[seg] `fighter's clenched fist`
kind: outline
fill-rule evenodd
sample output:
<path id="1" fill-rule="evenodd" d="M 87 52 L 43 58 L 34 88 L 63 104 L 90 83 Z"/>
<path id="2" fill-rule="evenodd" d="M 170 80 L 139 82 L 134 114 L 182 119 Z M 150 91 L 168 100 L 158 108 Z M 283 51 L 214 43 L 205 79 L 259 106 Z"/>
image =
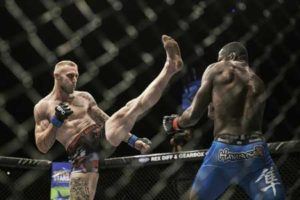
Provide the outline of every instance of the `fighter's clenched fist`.
<path id="1" fill-rule="evenodd" d="M 51 118 L 51 122 L 54 126 L 59 127 L 63 124 L 64 120 L 73 113 L 73 112 L 70 107 L 65 103 L 63 102 L 61 103 L 55 107 L 55 115 Z"/>

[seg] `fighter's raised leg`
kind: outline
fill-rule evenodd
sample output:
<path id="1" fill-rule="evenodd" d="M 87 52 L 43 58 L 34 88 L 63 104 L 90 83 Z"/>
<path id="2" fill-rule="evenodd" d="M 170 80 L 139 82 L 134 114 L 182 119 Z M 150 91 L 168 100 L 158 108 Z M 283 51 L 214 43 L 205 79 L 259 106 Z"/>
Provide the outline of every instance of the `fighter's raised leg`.
<path id="1" fill-rule="evenodd" d="M 166 87 L 169 81 L 173 76 L 175 74 L 182 69 L 183 63 L 179 47 L 177 43 L 174 39 L 166 35 L 162 35 L 162 42 L 167 55 L 165 64 L 163 68 L 160 73 L 142 93 L 136 98 L 130 101 L 123 107 L 118 111 L 113 114 L 106 122 L 105 126 L 106 128 L 106 136 L 109 141 L 113 144 L 118 145 L 120 142 L 125 140 L 135 123 L 138 117 L 143 114 L 157 103 Z"/>
<path id="2" fill-rule="evenodd" d="M 174 73 L 175 73 L 181 70 L 183 65 L 183 63 L 181 55 L 180 49 L 177 42 L 172 38 L 170 36 L 164 35 L 162 36 L 162 40 L 167 56 L 167 62 L 172 62 L 170 63 L 165 63 L 172 65 L 169 67 L 174 67 Z"/>
<path id="3" fill-rule="evenodd" d="M 169 36 L 165 35 L 162 36 L 162 41 L 166 52 L 167 58 L 166 56 L 166 61 L 162 70 L 160 73 L 144 91 L 136 100 L 137 100 L 136 105 L 137 103 L 138 107 L 135 114 L 139 115 L 142 114 L 149 109 L 154 105 L 155 105 L 160 98 L 168 83 L 172 76 L 182 69 L 183 63 L 181 56 L 180 50 L 178 44 L 174 39 Z"/>

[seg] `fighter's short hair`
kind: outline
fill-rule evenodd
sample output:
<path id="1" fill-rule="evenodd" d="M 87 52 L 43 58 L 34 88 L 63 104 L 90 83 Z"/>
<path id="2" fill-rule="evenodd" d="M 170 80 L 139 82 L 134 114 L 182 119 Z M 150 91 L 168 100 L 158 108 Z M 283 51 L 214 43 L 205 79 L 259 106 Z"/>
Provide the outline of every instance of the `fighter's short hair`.
<path id="1" fill-rule="evenodd" d="M 58 72 L 60 67 L 67 65 L 76 67 L 77 68 L 78 68 L 77 64 L 75 62 L 68 60 L 63 60 L 59 62 L 55 65 L 54 72 L 55 73 L 57 73 Z"/>
<path id="2" fill-rule="evenodd" d="M 248 62 L 248 53 L 246 47 L 240 42 L 231 42 L 222 47 L 222 53 L 225 57 L 226 56 L 230 55 L 230 53 L 235 53 L 238 60 L 242 60 Z"/>

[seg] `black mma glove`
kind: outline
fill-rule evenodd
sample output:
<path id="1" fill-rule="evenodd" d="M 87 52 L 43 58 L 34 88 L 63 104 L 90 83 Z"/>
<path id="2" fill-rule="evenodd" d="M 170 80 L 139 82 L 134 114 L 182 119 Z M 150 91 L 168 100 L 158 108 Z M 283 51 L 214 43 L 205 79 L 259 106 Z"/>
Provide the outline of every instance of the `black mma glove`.
<path id="1" fill-rule="evenodd" d="M 177 132 L 179 133 L 175 133 L 173 137 L 174 141 L 175 144 L 178 145 L 183 146 L 189 141 L 191 137 L 190 137 L 189 133 L 183 132 Z"/>
<path id="2" fill-rule="evenodd" d="M 73 112 L 70 108 L 66 103 L 61 103 L 55 107 L 55 114 L 51 119 L 51 123 L 56 127 L 61 127 L 61 126 L 66 118 L 72 114 Z"/>
<path id="3" fill-rule="evenodd" d="M 177 116 L 179 115 L 173 114 L 169 116 L 164 116 L 163 119 L 163 127 L 167 135 L 173 134 L 182 130 L 184 130 L 179 127 L 177 120 L 178 120 Z"/>
<path id="4" fill-rule="evenodd" d="M 151 146 L 152 142 L 147 138 L 143 137 L 145 138 L 140 138 L 133 134 L 129 137 L 129 138 L 127 142 L 129 146 L 133 147 L 134 148 L 135 148 L 135 144 L 137 140 L 140 140 L 150 146 Z"/>

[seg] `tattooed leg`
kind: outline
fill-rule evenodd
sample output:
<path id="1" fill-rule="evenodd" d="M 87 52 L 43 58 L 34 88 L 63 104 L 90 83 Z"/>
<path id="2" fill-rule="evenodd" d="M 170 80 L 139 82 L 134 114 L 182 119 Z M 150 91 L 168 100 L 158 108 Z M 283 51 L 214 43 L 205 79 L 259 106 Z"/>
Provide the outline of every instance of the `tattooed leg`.
<path id="1" fill-rule="evenodd" d="M 89 196 L 88 180 L 88 176 L 84 176 L 84 174 L 80 175 L 78 174 L 80 173 L 76 173 L 76 176 L 73 172 L 71 175 L 70 186 L 70 200 L 89 200 Z"/>

